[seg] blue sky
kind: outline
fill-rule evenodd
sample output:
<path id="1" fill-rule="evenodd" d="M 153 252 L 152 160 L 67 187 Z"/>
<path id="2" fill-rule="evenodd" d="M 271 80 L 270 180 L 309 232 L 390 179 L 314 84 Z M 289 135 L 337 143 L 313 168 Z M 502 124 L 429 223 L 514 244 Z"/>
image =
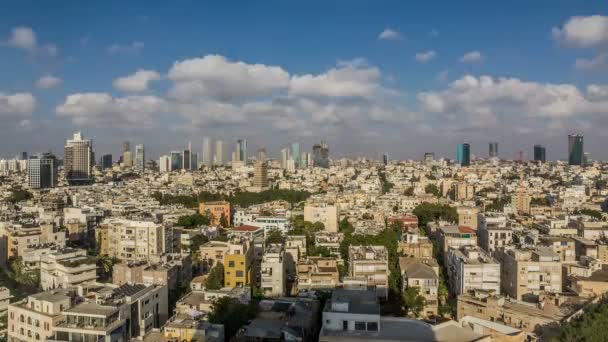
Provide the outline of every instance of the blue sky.
<path id="1" fill-rule="evenodd" d="M 280 147 L 298 140 L 305 147 L 320 139 L 328 141 L 333 155 L 364 155 L 376 157 L 384 151 L 397 158 L 420 158 L 426 150 L 452 158 L 457 143 L 469 141 L 475 154 L 487 156 L 487 141 L 498 140 L 502 156 L 510 159 L 521 149 L 531 156 L 532 144 L 545 143 L 550 159 L 565 158 L 567 132 L 583 131 L 587 150 L 596 158 L 608 158 L 605 146 L 608 109 L 608 10 L 602 1 L 227 1 L 216 2 L 196 1 L 155 2 L 145 1 L 53 2 L 11 1 L 4 3 L 0 31 L 0 156 L 11 156 L 22 150 L 33 152 L 51 149 L 60 152 L 65 139 L 77 129 L 94 138 L 97 152 L 118 154 L 122 140 L 145 143 L 151 156 L 183 146 L 189 139 L 198 150 L 204 135 L 231 143 L 239 137 L 248 137 L 252 146 L 266 146 L 274 156 Z"/>

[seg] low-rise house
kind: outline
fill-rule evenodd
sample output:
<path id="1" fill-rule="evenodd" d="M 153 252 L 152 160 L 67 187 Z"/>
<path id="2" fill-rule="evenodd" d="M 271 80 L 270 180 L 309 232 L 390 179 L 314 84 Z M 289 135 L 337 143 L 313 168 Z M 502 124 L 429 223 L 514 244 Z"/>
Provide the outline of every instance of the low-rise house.
<path id="1" fill-rule="evenodd" d="M 428 317 L 438 314 L 438 291 L 439 279 L 438 275 L 439 269 L 437 262 L 432 259 L 421 259 L 409 257 L 400 257 L 399 262 L 401 273 L 403 290 L 409 287 L 415 287 L 419 289 L 419 294 L 425 298 L 425 305 L 420 315 Z"/>
<path id="2" fill-rule="evenodd" d="M 299 291 L 305 290 L 326 289 L 332 289 L 337 287 L 340 284 L 338 266 L 336 258 L 330 257 L 315 257 L 311 256 L 299 262 L 297 266 L 297 287 Z"/>
<path id="3" fill-rule="evenodd" d="M 389 272 L 388 263 L 388 254 L 385 246 L 351 246 L 349 248 L 349 275 L 352 277 L 365 277 L 367 280 L 367 285 L 376 289 L 378 297 L 385 299 L 388 297 L 388 276 Z"/>

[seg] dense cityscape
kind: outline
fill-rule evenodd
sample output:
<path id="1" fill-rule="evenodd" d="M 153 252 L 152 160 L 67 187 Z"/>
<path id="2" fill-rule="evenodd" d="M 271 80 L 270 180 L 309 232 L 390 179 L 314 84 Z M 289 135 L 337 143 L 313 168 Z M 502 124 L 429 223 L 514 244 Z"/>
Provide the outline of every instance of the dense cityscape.
<path id="1" fill-rule="evenodd" d="M 385 153 L 381 160 L 333 158 L 326 143 L 315 144 L 309 152 L 297 142 L 281 150 L 280 158 L 271 158 L 262 147 L 250 154 L 246 138 L 231 144 L 204 137 L 198 153 L 192 146 L 161 156 L 158 161 L 146 159 L 144 144 L 122 143 L 119 159 L 107 154 L 96 158 L 93 141 L 79 131 L 66 141 L 62 161 L 51 153 L 30 155 L 26 152 L 11 160 L 0 160 L 1 187 L 0 262 L 3 266 L 1 297 L 7 340 L 98 341 L 142 340 L 147 341 L 334 341 L 353 340 L 412 341 L 525 341 L 566 339 L 576 330 L 558 329 L 602 301 L 608 286 L 608 254 L 606 201 L 608 165 L 589 160 L 582 134 L 569 135 L 566 161 L 545 161 L 545 146 L 533 145 L 533 160 L 501 160 L 498 142 L 489 142 L 487 156 L 472 158 L 469 143 L 457 145 L 455 161 L 426 152 L 419 160 L 393 161 Z"/>

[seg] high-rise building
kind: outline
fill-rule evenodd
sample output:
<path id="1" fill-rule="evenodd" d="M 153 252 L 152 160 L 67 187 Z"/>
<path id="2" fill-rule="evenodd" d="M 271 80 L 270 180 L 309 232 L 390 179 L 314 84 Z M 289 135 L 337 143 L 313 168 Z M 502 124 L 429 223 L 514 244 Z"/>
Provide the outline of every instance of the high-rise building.
<path id="1" fill-rule="evenodd" d="M 182 169 L 183 165 L 183 161 L 182 152 L 178 151 L 172 151 L 170 155 L 170 171 L 177 171 Z"/>
<path id="2" fill-rule="evenodd" d="M 546 162 L 546 149 L 544 146 L 537 144 L 538 145 L 534 145 L 534 161 L 545 162 Z"/>
<path id="3" fill-rule="evenodd" d="M 288 165 L 288 162 L 290 158 L 290 150 L 287 148 L 283 148 L 281 151 L 281 168 L 286 169 Z"/>
<path id="4" fill-rule="evenodd" d="M 579 133 L 580 134 L 568 134 L 568 153 L 569 165 L 575 165 L 582 166 L 583 164 L 584 147 L 583 144 L 583 135 Z"/>
<path id="5" fill-rule="evenodd" d="M 182 152 L 182 168 L 185 170 L 190 170 L 191 168 L 191 154 L 189 149 L 187 149 Z"/>
<path id="6" fill-rule="evenodd" d="M 208 137 L 204 137 L 206 138 L 203 138 L 202 161 L 203 165 L 207 167 L 211 167 L 213 163 L 212 146 L 212 142 L 210 138 Z"/>
<path id="7" fill-rule="evenodd" d="M 314 166 L 317 167 L 325 168 L 329 168 L 329 149 L 328 145 L 323 142 L 319 143 L 321 144 L 317 144 L 313 145 L 313 158 Z"/>
<path id="8" fill-rule="evenodd" d="M 162 155 L 159 159 L 159 171 L 162 173 L 171 171 L 171 157 L 166 155 Z"/>
<path id="9" fill-rule="evenodd" d="M 135 165 L 138 171 L 143 172 L 145 168 L 145 151 L 144 144 L 137 144 L 135 150 L 135 159 L 136 161 Z"/>
<path id="10" fill-rule="evenodd" d="M 435 157 L 434 153 L 430 152 L 426 152 L 424 155 L 424 160 L 426 163 L 433 162 L 435 158 Z"/>
<path id="11" fill-rule="evenodd" d="M 132 167 L 133 165 L 133 160 L 132 153 L 129 141 L 125 141 L 122 146 L 122 162 L 124 167 Z"/>
<path id="12" fill-rule="evenodd" d="M 198 153 L 196 153 L 192 152 L 190 158 L 191 170 L 198 170 L 198 157 L 199 157 Z"/>
<path id="13" fill-rule="evenodd" d="M 248 144 L 246 139 L 239 139 L 237 142 L 237 160 L 240 161 L 244 162 L 246 165 L 248 156 L 247 146 Z"/>
<path id="14" fill-rule="evenodd" d="M 254 171 L 253 186 L 256 190 L 261 191 L 265 190 L 269 188 L 267 169 L 267 162 L 264 160 L 257 160 L 254 164 Z"/>
<path id="15" fill-rule="evenodd" d="M 309 164 L 310 154 L 306 152 L 302 152 L 301 154 L 300 161 L 301 165 L 299 166 L 302 168 L 308 168 Z"/>
<path id="16" fill-rule="evenodd" d="M 262 148 L 258 148 L 257 153 L 256 160 L 259 161 L 266 161 L 267 159 L 267 153 L 265 148 L 263 146 Z"/>
<path id="17" fill-rule="evenodd" d="M 389 157 L 387 153 L 384 153 L 382 156 L 382 161 L 384 165 L 388 165 L 389 159 Z"/>
<path id="18" fill-rule="evenodd" d="M 21 153 L 21 160 L 27 160 L 28 158 L 28 153 L 24 151 L 24 152 Z"/>
<path id="19" fill-rule="evenodd" d="M 292 143 L 291 148 L 291 156 L 294 161 L 294 164 L 296 168 L 299 168 L 301 163 L 300 158 L 300 144 L 298 143 Z"/>
<path id="20" fill-rule="evenodd" d="M 490 142 L 489 145 L 489 157 L 492 158 L 497 157 L 498 155 L 498 142 Z"/>
<path id="21" fill-rule="evenodd" d="M 470 145 L 467 143 L 462 143 L 464 144 L 459 144 L 457 150 L 457 159 L 460 165 L 463 166 L 469 166 L 470 164 Z"/>
<path id="22" fill-rule="evenodd" d="M 55 156 L 51 153 L 44 153 L 44 154 L 33 156 L 28 160 L 27 166 L 28 186 L 32 189 L 38 189 L 51 188 L 55 186 L 57 181 L 57 161 Z"/>
<path id="23" fill-rule="evenodd" d="M 101 166 L 102 170 L 112 168 L 113 161 L 112 160 L 112 155 L 110 154 L 106 154 L 102 156 L 101 161 Z"/>
<path id="24" fill-rule="evenodd" d="M 91 179 L 91 174 L 93 163 L 93 147 L 92 140 L 84 139 L 81 132 L 78 132 L 74 134 L 72 139 L 67 140 L 64 150 L 64 167 L 65 177 L 68 182 L 73 184 L 78 183 L 89 182 Z"/>
<path id="25" fill-rule="evenodd" d="M 220 166 L 224 165 L 225 161 L 224 142 L 221 140 L 217 140 L 215 144 L 216 149 L 215 150 L 215 159 L 214 164 Z"/>

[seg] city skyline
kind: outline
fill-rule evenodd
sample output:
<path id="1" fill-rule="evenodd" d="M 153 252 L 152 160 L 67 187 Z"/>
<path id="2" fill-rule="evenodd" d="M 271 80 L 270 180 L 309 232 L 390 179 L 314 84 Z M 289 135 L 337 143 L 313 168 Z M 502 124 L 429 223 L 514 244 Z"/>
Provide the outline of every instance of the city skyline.
<path id="1" fill-rule="evenodd" d="M 229 2 L 215 5 L 192 4 L 190 9 L 157 4 L 143 7 L 137 3 L 127 4 L 118 16 L 109 4 L 76 4 L 67 9 L 48 4 L 16 3 L 7 6 L 8 19 L 0 25 L 0 51 L 4 62 L 0 67 L 4 82 L 0 87 L 0 156 L 7 157 L 19 151 L 61 151 L 64 138 L 80 130 L 96 141 L 98 152 L 118 155 L 121 140 L 146 143 L 146 155 L 158 156 L 190 140 L 199 145 L 200 136 L 216 136 L 229 143 L 240 136 L 255 146 L 265 146 L 275 157 L 285 144 L 297 141 L 305 147 L 323 139 L 332 147 L 332 155 L 380 157 L 385 151 L 395 159 L 418 159 L 427 151 L 451 158 L 456 144 L 470 142 L 473 155 L 486 156 L 488 141 L 499 141 L 502 158 L 516 158 L 519 151 L 531 151 L 533 144 L 548 146 L 547 160 L 562 159 L 569 149 L 562 136 L 579 131 L 586 135 L 585 149 L 598 159 L 608 159 L 603 143 L 607 126 L 608 81 L 604 70 L 608 62 L 603 49 L 608 41 L 606 10 L 598 4 L 561 1 L 547 5 L 524 2 L 488 5 L 475 1 L 457 5 L 440 1 L 422 4 L 387 2 L 383 4 L 359 3 L 348 6 L 321 3 L 239 6 Z M 93 10 L 95 19 L 112 24 L 103 30 L 88 25 Z M 421 15 L 439 7 L 450 9 L 429 19 Z M 518 26 L 510 25 L 514 13 L 518 13 Z M 42 12 L 56 14 L 51 17 L 38 17 Z M 312 20 L 319 25 L 310 30 Z M 65 26 L 68 14 L 72 23 Z M 285 20 L 262 20 L 281 17 Z"/>

